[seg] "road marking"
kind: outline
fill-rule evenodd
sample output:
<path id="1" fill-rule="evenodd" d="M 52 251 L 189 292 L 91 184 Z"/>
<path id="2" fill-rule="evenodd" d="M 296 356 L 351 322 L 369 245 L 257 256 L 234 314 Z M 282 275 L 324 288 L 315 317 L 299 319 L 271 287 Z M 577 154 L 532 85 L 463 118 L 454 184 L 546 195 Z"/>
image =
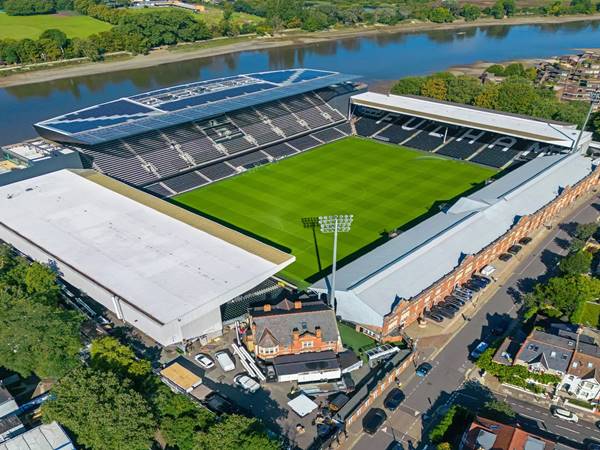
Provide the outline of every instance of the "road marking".
<path id="1" fill-rule="evenodd" d="M 560 425 L 555 425 L 556 428 L 560 428 L 576 434 L 580 434 L 580 432 L 576 431 L 575 432 L 572 428 L 568 428 Z"/>

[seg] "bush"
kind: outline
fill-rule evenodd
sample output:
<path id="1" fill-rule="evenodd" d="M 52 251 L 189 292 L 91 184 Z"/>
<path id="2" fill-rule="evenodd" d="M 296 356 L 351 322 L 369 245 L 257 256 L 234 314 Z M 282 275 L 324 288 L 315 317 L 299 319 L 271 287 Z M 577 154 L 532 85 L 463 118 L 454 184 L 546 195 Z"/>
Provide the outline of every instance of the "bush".
<path id="1" fill-rule="evenodd" d="M 486 69 L 486 72 L 491 73 L 497 76 L 504 76 L 504 66 L 503 66 L 499 64 L 493 64 Z"/>
<path id="2" fill-rule="evenodd" d="M 26 15 L 49 14 L 55 12 L 55 3 L 51 0 L 6 0 L 4 3 L 4 9 L 7 14 L 16 16 L 19 15 Z"/>

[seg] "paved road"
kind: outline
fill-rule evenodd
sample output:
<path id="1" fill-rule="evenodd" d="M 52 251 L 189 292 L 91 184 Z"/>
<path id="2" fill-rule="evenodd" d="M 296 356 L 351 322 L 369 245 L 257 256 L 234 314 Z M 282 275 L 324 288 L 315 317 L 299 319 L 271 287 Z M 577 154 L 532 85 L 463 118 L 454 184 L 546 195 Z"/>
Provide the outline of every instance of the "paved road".
<path id="1" fill-rule="evenodd" d="M 558 226 L 539 245 L 535 252 L 527 256 L 520 256 L 523 260 L 514 273 L 495 294 L 471 319 L 446 346 L 442 352 L 431 362 L 434 367 L 426 379 L 414 377 L 402 387 L 407 397 L 401 408 L 390 416 L 383 429 L 373 436 L 362 435 L 352 448 L 359 450 L 385 449 L 395 439 L 403 443 L 406 449 L 416 444 L 414 436 L 418 436 L 422 427 L 427 424 L 428 412 L 433 411 L 450 401 L 455 401 L 472 406 L 480 405 L 489 393 L 476 391 L 476 387 L 463 385 L 467 372 L 474 367 L 468 359 L 468 355 L 478 340 L 489 336 L 491 330 L 499 324 L 516 317 L 519 306 L 508 292 L 508 288 L 516 288 L 520 280 L 537 279 L 547 273 L 549 268 L 555 267 L 557 255 L 566 253 L 563 247 L 568 238 L 565 226 Z M 529 411 L 530 404 L 513 400 L 516 412 L 533 417 L 527 425 L 534 431 L 537 422 L 543 432 L 546 425 L 548 432 L 582 443 L 592 432 L 596 439 L 600 439 L 600 434 L 592 423 L 580 423 L 581 427 L 572 426 L 568 423 L 561 422 L 548 415 L 546 408 Z M 573 222 L 584 223 L 594 221 L 599 215 L 598 204 L 593 203 L 596 199 L 577 210 L 564 220 L 564 225 Z M 460 389 L 461 395 L 452 394 Z"/>

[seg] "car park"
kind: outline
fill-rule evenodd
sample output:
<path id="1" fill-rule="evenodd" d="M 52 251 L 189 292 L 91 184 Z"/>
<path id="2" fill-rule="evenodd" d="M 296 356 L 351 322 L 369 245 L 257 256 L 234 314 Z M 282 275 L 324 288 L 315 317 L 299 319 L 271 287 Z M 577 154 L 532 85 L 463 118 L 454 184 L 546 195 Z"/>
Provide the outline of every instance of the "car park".
<path id="1" fill-rule="evenodd" d="M 245 374 L 240 374 L 234 377 L 234 384 L 239 387 L 243 390 L 249 393 L 254 393 L 260 388 L 260 384 L 255 380 L 249 376 Z"/>
<path id="2" fill-rule="evenodd" d="M 457 312 L 460 310 L 460 307 L 450 302 L 445 302 L 445 301 L 440 304 L 442 308 L 443 307 L 448 308 Z"/>
<path id="3" fill-rule="evenodd" d="M 469 295 L 465 293 L 457 291 L 454 291 L 452 294 L 453 296 L 466 302 L 471 300 L 472 296 Z"/>
<path id="4" fill-rule="evenodd" d="M 459 304 L 460 300 L 452 299 L 453 300 L 448 300 L 447 299 L 446 304 L 455 306 L 458 310 L 464 306 L 464 302 L 460 303 Z"/>
<path id="5" fill-rule="evenodd" d="M 444 318 L 444 317 L 438 314 L 428 311 L 427 311 L 425 312 L 424 313 L 424 317 L 432 320 L 438 323 L 439 323 L 443 322 Z"/>
<path id="6" fill-rule="evenodd" d="M 478 359 L 481 355 L 484 352 L 488 349 L 489 345 L 489 344 L 484 341 L 482 341 L 471 351 L 470 355 L 472 359 Z"/>
<path id="7" fill-rule="evenodd" d="M 519 253 L 521 251 L 522 247 L 520 245 L 516 245 L 516 244 L 509 247 L 508 252 L 509 253 L 511 253 L 515 255 Z"/>
<path id="8" fill-rule="evenodd" d="M 386 397 L 384 401 L 384 407 L 391 411 L 395 411 L 405 398 L 404 392 L 397 388 L 393 388 L 390 392 Z"/>
<path id="9" fill-rule="evenodd" d="M 444 301 L 449 302 L 462 306 L 466 305 L 466 301 L 465 301 L 454 296 L 446 296 L 444 299 Z"/>
<path id="10" fill-rule="evenodd" d="M 492 280 L 486 276 L 482 275 L 478 275 L 476 274 L 474 275 L 473 275 L 472 279 L 476 280 L 479 282 L 483 283 L 487 286 L 488 285 L 492 282 Z"/>
<path id="11" fill-rule="evenodd" d="M 577 423 L 578 421 L 578 416 L 572 412 L 563 408 L 558 407 L 554 407 L 551 411 L 552 415 L 557 418 L 561 420 L 567 421 L 573 423 Z"/>
<path id="12" fill-rule="evenodd" d="M 425 362 L 421 364 L 420 364 L 416 370 L 416 375 L 420 377 L 426 377 L 429 373 L 433 367 L 430 363 Z"/>
<path id="13" fill-rule="evenodd" d="M 447 309 L 436 305 L 436 306 L 432 307 L 431 310 L 434 314 L 438 314 L 446 318 L 451 319 L 455 317 L 455 313 L 454 311 L 450 311 Z"/>
<path id="14" fill-rule="evenodd" d="M 489 281 L 485 281 L 482 279 L 473 277 L 468 283 L 472 285 L 477 286 L 481 289 L 482 289 L 486 288 L 489 284 Z"/>
<path id="15" fill-rule="evenodd" d="M 463 285 L 465 288 L 466 289 L 471 290 L 469 291 L 477 292 L 481 290 L 483 286 L 477 284 L 472 282 L 471 280 Z"/>
<path id="16" fill-rule="evenodd" d="M 517 242 L 521 245 L 525 245 L 529 244 L 532 240 L 532 238 L 530 237 L 525 237 L 521 239 Z"/>
<path id="17" fill-rule="evenodd" d="M 216 359 L 223 371 L 227 372 L 232 371 L 235 369 L 235 364 L 231 357 L 230 356 L 226 351 L 220 351 L 215 354 Z"/>
<path id="18" fill-rule="evenodd" d="M 379 408 L 374 408 L 369 410 L 363 419 L 363 430 L 367 433 L 372 435 L 376 433 L 387 418 L 385 411 Z"/>
<path id="19" fill-rule="evenodd" d="M 213 368 L 215 364 L 211 357 L 206 354 L 202 353 L 198 353 L 194 358 L 195 360 L 202 368 L 207 369 Z"/>
<path id="20" fill-rule="evenodd" d="M 503 253 L 498 257 L 501 261 L 505 262 L 509 261 L 512 257 L 513 255 L 509 253 Z"/>

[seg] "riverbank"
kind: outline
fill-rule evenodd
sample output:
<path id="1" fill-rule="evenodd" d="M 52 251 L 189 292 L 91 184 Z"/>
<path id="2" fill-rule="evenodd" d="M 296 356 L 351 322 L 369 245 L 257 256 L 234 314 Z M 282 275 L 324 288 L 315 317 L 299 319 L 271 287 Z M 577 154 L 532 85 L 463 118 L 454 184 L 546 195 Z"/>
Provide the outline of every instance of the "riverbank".
<path id="1" fill-rule="evenodd" d="M 23 85 L 67 78 L 151 67 L 159 65 L 246 51 L 254 51 L 291 46 L 297 46 L 343 39 L 384 34 L 397 34 L 491 26 L 559 24 L 593 20 L 600 20 L 600 14 L 593 15 L 580 15 L 556 17 L 537 16 L 525 17 L 520 16 L 501 20 L 487 18 L 472 22 L 456 22 L 444 24 L 424 23 L 417 22 L 405 23 L 395 26 L 351 28 L 312 33 L 295 32 L 276 37 L 236 38 L 210 41 L 202 43 L 183 45 L 174 48 L 153 50 L 149 55 L 138 55 L 129 59 L 117 61 L 91 63 L 52 69 L 18 73 L 0 78 L 0 88 Z"/>

